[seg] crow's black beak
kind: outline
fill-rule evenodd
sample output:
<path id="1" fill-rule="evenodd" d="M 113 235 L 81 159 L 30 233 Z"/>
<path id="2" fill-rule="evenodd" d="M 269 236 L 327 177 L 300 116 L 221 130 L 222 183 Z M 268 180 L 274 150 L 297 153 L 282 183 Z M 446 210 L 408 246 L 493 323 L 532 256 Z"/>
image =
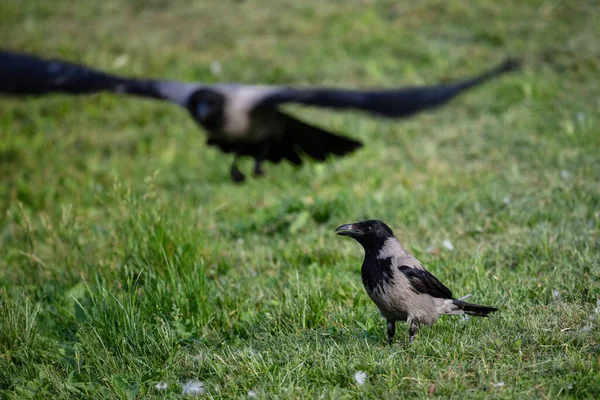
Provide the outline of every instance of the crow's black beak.
<path id="1" fill-rule="evenodd" d="M 346 224 L 341 226 L 340 226 L 335 230 L 336 234 L 343 236 L 347 236 L 352 237 L 360 236 L 364 233 L 358 228 L 357 224 Z"/>

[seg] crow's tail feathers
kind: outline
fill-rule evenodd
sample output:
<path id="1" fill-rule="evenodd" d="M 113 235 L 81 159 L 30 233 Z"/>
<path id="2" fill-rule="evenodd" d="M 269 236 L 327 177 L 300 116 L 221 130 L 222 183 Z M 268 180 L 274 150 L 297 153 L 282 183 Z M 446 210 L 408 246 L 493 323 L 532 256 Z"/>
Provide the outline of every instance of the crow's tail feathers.
<path id="1" fill-rule="evenodd" d="M 491 313 L 497 311 L 498 309 L 493 307 L 483 306 L 459 300 L 453 300 L 453 304 L 459 307 L 459 310 L 462 310 L 466 314 L 475 316 L 486 317 Z"/>
<path id="2" fill-rule="evenodd" d="M 356 150 L 362 146 L 361 142 L 342 136 L 331 133 L 320 128 L 306 123 L 280 112 L 278 114 L 282 119 L 284 130 L 283 134 L 271 150 L 268 159 L 277 162 L 284 158 L 297 165 L 301 164 L 300 154 L 304 154 L 318 161 L 326 161 L 330 155 L 343 156 Z"/>

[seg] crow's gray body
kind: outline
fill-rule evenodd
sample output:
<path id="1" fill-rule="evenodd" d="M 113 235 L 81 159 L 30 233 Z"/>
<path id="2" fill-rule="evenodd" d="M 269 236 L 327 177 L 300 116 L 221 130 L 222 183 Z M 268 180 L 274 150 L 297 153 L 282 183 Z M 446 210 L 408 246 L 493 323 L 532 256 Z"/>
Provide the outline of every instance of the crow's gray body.
<path id="1" fill-rule="evenodd" d="M 408 321 L 416 319 L 422 324 L 429 325 L 435 323 L 440 316 L 446 314 L 461 314 L 465 312 L 455 303 L 451 292 L 432 275 L 423 266 L 416 258 L 406 251 L 396 237 L 390 237 L 385 241 L 383 246 L 376 256 L 377 261 L 374 265 L 370 259 L 366 259 L 362 267 L 362 274 L 367 276 L 372 268 L 389 268 L 391 273 L 390 282 L 386 290 L 382 290 L 382 285 L 372 291 L 367 291 L 370 297 L 378 307 L 385 318 L 389 320 L 400 321 Z M 422 271 L 423 275 L 436 280 L 438 291 L 420 292 L 416 290 L 414 284 L 402 271 L 402 266 L 415 270 Z M 441 295 L 445 297 L 435 297 Z"/>

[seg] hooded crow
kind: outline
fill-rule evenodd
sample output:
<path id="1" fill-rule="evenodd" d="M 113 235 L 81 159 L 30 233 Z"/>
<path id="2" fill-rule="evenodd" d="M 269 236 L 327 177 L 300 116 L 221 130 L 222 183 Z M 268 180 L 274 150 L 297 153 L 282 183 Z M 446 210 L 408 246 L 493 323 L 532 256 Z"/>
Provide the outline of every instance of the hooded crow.
<path id="1" fill-rule="evenodd" d="M 232 180 L 240 182 L 246 179 L 237 167 L 239 156 L 249 156 L 255 158 L 254 175 L 263 175 L 262 165 L 266 160 L 277 164 L 284 159 L 296 165 L 302 165 L 301 154 L 323 162 L 331 155 L 344 155 L 358 149 L 362 144 L 356 140 L 335 134 L 318 127 L 299 120 L 280 109 L 281 105 L 292 103 L 332 109 L 354 109 L 389 118 L 400 118 L 444 104 L 457 95 L 502 74 L 517 69 L 520 63 L 512 59 L 476 77 L 443 85 L 379 90 L 360 90 L 325 88 L 293 88 L 281 86 L 252 86 L 237 84 L 219 84 L 189 83 L 161 80 L 138 79 L 116 76 L 80 65 L 63 61 L 42 59 L 31 55 L 0 51 L 0 93 L 19 95 L 37 95 L 54 92 L 74 94 L 86 94 L 104 91 L 166 100 L 186 108 L 196 122 L 207 131 L 207 145 L 217 146 L 222 152 L 235 154 L 230 170 Z"/>
<path id="2" fill-rule="evenodd" d="M 362 245 L 365 251 L 365 256 L 361 270 L 362 282 L 369 296 L 377 306 L 387 322 L 388 343 L 390 345 L 395 334 L 395 321 L 407 321 L 409 328 L 409 345 L 414 340 L 420 324 L 433 325 L 441 314 L 465 314 L 484 317 L 498 308 L 477 305 L 454 298 L 450 290 L 425 268 L 416 258 L 406 251 L 388 226 L 380 220 L 367 220 L 356 223 L 343 225 L 337 228 L 335 232 L 339 235 L 352 237 Z"/>

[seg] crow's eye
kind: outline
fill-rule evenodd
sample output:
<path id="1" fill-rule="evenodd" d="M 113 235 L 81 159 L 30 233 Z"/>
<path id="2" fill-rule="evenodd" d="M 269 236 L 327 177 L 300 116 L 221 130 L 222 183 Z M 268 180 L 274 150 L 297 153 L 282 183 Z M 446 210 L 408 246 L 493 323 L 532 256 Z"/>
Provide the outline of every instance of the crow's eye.
<path id="1" fill-rule="evenodd" d="M 374 229 L 370 226 L 369 226 L 365 228 L 364 232 L 367 234 L 371 233 L 373 230 Z"/>

